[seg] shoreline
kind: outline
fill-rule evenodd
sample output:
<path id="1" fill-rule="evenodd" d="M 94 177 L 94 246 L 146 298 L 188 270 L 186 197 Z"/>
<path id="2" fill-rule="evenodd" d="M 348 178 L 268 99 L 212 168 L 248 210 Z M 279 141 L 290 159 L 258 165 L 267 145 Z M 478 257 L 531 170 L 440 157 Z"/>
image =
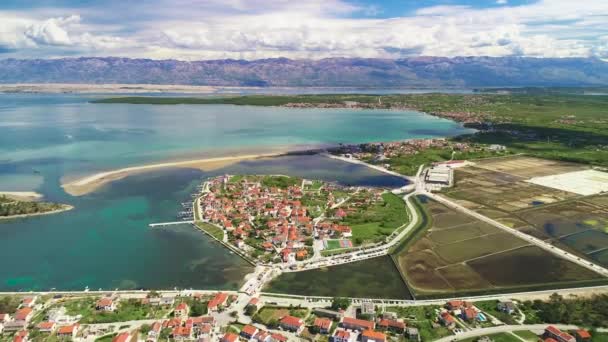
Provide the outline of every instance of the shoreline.
<path id="1" fill-rule="evenodd" d="M 0 221 L 14 219 L 19 219 L 33 217 L 47 215 L 55 214 L 63 212 L 69 211 L 75 208 L 74 206 L 66 204 L 62 204 L 63 208 L 55 210 L 45 212 L 26 214 L 17 215 L 9 216 L 0 216 Z"/>
<path id="2" fill-rule="evenodd" d="M 33 191 L 0 191 L 0 196 L 5 196 L 16 200 L 27 201 L 35 201 L 43 198 L 44 196 L 41 194 L 37 192 Z"/>
<path id="3" fill-rule="evenodd" d="M 120 169 L 101 172 L 65 183 L 61 185 L 65 192 L 73 196 L 80 196 L 85 195 L 94 191 L 108 183 L 125 178 L 132 175 L 160 169 L 171 168 L 193 168 L 205 171 L 217 169 L 245 160 L 258 159 L 276 157 L 289 154 L 289 151 L 279 151 L 281 152 L 262 153 L 208 158 L 150 164 L 138 166 L 134 166 Z"/>

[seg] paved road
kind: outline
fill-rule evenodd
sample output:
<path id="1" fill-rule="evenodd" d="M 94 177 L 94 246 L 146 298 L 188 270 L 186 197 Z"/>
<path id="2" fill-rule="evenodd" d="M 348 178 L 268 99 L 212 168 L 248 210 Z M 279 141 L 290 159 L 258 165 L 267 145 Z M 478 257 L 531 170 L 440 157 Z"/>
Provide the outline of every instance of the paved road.
<path id="1" fill-rule="evenodd" d="M 479 329 L 475 329 L 458 334 L 442 338 L 435 341 L 436 342 L 447 342 L 460 340 L 469 338 L 494 334 L 506 332 L 510 332 L 524 330 L 529 330 L 540 334 L 549 324 L 535 324 L 533 325 L 506 325 Z M 575 325 L 554 324 L 552 325 L 564 331 L 577 329 L 579 328 Z M 598 328 L 598 332 L 608 332 L 608 328 Z"/>
<path id="2" fill-rule="evenodd" d="M 547 242 L 519 231 L 478 213 L 470 209 L 464 207 L 446 198 L 427 191 L 422 191 L 424 195 L 458 211 L 473 217 L 483 222 L 490 224 L 495 227 L 505 231 L 541 248 L 551 253 L 604 276 L 608 276 L 608 269 L 605 268 L 558 248 Z"/>

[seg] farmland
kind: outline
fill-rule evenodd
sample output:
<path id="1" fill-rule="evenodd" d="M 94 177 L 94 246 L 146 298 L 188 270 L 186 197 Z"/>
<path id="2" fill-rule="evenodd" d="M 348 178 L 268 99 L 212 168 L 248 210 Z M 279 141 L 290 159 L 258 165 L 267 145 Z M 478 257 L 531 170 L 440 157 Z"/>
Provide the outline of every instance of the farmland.
<path id="1" fill-rule="evenodd" d="M 395 261 L 417 298 L 450 293 L 469 293 L 490 292 L 500 289 L 516 289 L 543 287 L 558 283 L 577 283 L 581 281 L 597 279 L 595 274 L 571 263 L 557 257 L 510 234 L 425 198 L 422 202 L 430 222 L 424 235 L 393 257 Z M 520 268 L 522 264 L 526 265 L 525 269 Z"/>
<path id="2" fill-rule="evenodd" d="M 457 169 L 455 173 L 455 187 L 444 193 L 464 206 L 496 220 L 508 226 L 549 242 L 559 247 L 608 266 L 608 195 L 604 194 L 581 195 L 576 193 L 531 183 L 530 179 L 558 174 L 571 185 L 581 181 L 578 177 L 579 172 L 589 168 L 579 164 L 544 160 L 530 157 L 515 156 L 511 157 L 488 159 L 477 162 L 475 165 Z M 581 192 L 594 192 L 592 188 L 580 189 Z M 585 183 L 588 188 L 590 183 Z"/>

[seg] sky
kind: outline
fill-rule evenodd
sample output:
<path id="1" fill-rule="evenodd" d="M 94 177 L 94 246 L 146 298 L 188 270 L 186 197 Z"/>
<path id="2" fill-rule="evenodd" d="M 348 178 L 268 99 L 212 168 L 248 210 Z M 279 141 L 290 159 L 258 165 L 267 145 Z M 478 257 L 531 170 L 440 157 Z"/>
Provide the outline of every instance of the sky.
<path id="1" fill-rule="evenodd" d="M 0 58 L 49 58 L 95 56 L 110 56 L 140 58 L 194 60 L 219 59 L 256 59 L 284 57 L 298 59 L 314 59 L 334 57 L 399 58 L 415 56 L 517 56 L 540 57 L 594 57 L 608 60 L 608 0 L 295 0 L 0 0 Z"/>

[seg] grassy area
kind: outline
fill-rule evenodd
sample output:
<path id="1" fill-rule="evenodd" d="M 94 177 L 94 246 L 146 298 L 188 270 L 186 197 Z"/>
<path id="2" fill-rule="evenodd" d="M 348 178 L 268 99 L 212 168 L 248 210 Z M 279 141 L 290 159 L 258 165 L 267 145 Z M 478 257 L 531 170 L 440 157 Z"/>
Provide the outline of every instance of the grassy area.
<path id="1" fill-rule="evenodd" d="M 382 241 L 396 229 L 407 223 L 408 219 L 407 210 L 404 201 L 398 196 L 391 193 L 386 193 L 382 195 L 383 202 L 374 205 L 354 213 L 349 214 L 342 222 L 348 225 L 352 228 L 352 238 L 355 245 L 361 244 L 365 242 L 377 242 Z"/>
<path id="2" fill-rule="evenodd" d="M 440 309 L 440 306 L 413 306 L 411 307 L 387 307 L 386 311 L 394 312 L 397 313 L 398 317 L 403 318 L 409 326 L 418 328 L 422 341 L 432 341 L 447 336 L 452 335 L 450 331 L 444 327 L 433 328 L 432 324 L 436 319 L 438 310 Z"/>
<path id="3" fill-rule="evenodd" d="M 156 319 L 164 317 L 170 311 L 167 309 L 141 304 L 139 300 L 135 299 L 123 300 L 119 302 L 118 307 L 114 312 L 98 312 L 94 307 L 98 298 L 94 297 L 85 297 L 87 298 L 71 299 L 62 302 L 57 306 L 65 306 L 67 315 L 82 315 L 81 323 L 85 324 L 121 322 L 133 320 L 152 319 Z"/>
<path id="4" fill-rule="evenodd" d="M 224 232 L 221 228 L 217 227 L 214 225 L 200 221 L 198 221 L 194 224 L 200 229 L 203 230 L 208 233 L 212 236 L 221 241 L 223 241 L 224 236 Z"/>
<path id="5" fill-rule="evenodd" d="M 515 319 L 514 315 L 510 315 L 501 311 L 497 310 L 498 300 L 490 300 L 488 301 L 482 301 L 474 303 L 478 308 L 487 313 L 495 317 L 501 321 L 507 324 L 512 325 L 519 324 Z"/>
<path id="6" fill-rule="evenodd" d="M 66 210 L 72 207 L 67 205 L 55 203 L 45 202 L 21 201 L 12 199 L 4 195 L 0 195 L 0 217 L 7 217 L 19 215 L 25 215 L 38 214 L 62 210 Z"/>
<path id="7" fill-rule="evenodd" d="M 275 187 L 283 189 L 296 185 L 300 185 L 302 181 L 301 179 L 296 177 L 280 176 L 263 176 L 261 182 L 264 187 Z"/>
<path id="8" fill-rule="evenodd" d="M 527 330 L 522 330 L 520 331 L 514 331 L 513 333 L 525 340 L 530 342 L 534 342 L 538 341 L 539 338 L 540 337 L 531 331 Z"/>
<path id="9" fill-rule="evenodd" d="M 277 322 L 284 316 L 289 315 L 302 318 L 306 318 L 309 312 L 308 309 L 303 308 L 291 307 L 276 307 L 266 306 L 262 308 L 254 315 L 253 320 L 260 322 L 266 325 L 274 321 Z"/>

